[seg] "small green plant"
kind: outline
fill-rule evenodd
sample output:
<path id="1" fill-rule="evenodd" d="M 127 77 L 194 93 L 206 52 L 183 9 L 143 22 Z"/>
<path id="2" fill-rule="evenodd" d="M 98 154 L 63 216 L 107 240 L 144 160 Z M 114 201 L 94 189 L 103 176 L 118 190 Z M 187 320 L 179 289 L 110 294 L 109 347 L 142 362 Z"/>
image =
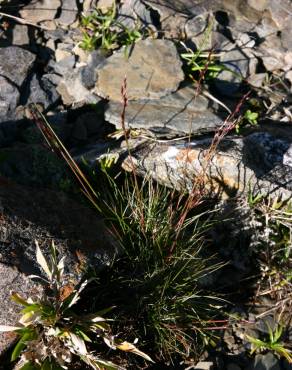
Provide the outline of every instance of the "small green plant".
<path id="1" fill-rule="evenodd" d="M 283 336 L 283 326 L 278 325 L 273 329 L 266 323 L 268 331 L 268 337 L 264 339 L 260 339 L 252 337 L 253 336 L 246 335 L 246 339 L 250 342 L 252 346 L 251 353 L 252 354 L 257 351 L 260 352 L 267 351 L 271 351 L 280 356 L 281 357 L 285 357 L 290 364 L 292 363 L 292 351 L 285 347 L 285 344 L 281 340 Z"/>
<path id="2" fill-rule="evenodd" d="M 112 335 L 108 321 L 102 315 L 106 314 L 111 309 L 106 309 L 96 313 L 80 315 L 73 311 L 72 307 L 79 301 L 81 293 L 85 288 L 89 281 L 85 280 L 73 289 L 65 283 L 63 274 L 65 263 L 64 257 L 57 261 L 57 251 L 53 242 L 51 248 L 50 261 L 47 261 L 36 241 L 36 257 L 41 269 L 46 273 L 46 277 L 32 276 L 41 280 L 48 286 L 38 300 L 25 299 L 16 293 L 12 294 L 12 300 L 24 307 L 21 312 L 22 316 L 17 327 L 0 325 L 0 332 L 14 331 L 20 338 L 11 355 L 11 360 L 15 361 L 21 355 L 18 370 L 43 370 L 48 369 L 52 370 L 67 369 L 70 363 L 77 357 L 95 370 L 108 369 L 120 369 L 120 367 L 88 350 L 86 343 L 93 345 L 98 342 L 104 342 L 109 348 L 135 353 L 150 361 L 150 357 L 137 349 L 135 345 L 124 341 L 119 341 Z"/>
<path id="3" fill-rule="evenodd" d="M 235 128 L 236 133 L 239 135 L 243 127 L 247 125 L 256 126 L 258 125 L 259 114 L 258 112 L 247 109 L 238 122 Z"/>
<path id="4" fill-rule="evenodd" d="M 117 20 L 117 7 L 114 1 L 113 7 L 110 7 L 105 13 L 98 9 L 88 16 L 82 17 L 81 24 L 83 31 L 83 39 L 81 42 L 80 46 L 85 50 L 91 51 L 99 47 L 107 51 L 109 51 L 125 45 L 125 53 L 128 54 L 128 48 L 136 42 L 144 37 L 145 33 L 138 25 L 133 29 L 125 27 L 124 25 Z"/>

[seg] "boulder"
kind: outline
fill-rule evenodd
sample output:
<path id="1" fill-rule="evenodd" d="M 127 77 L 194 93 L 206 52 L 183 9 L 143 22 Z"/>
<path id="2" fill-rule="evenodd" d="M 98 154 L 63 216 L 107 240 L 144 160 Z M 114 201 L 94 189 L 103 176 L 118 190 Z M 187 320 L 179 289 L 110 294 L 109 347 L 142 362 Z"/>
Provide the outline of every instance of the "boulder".
<path id="1" fill-rule="evenodd" d="M 132 171 L 134 165 L 136 172 L 142 175 L 148 174 L 161 183 L 180 190 L 186 189 L 191 190 L 193 186 L 195 179 L 199 177 L 204 179 L 206 186 L 212 194 L 216 194 L 225 198 L 249 193 L 251 191 L 265 195 L 278 196 L 289 199 L 292 195 L 292 175 L 291 166 L 284 162 L 285 156 L 290 147 L 289 142 L 284 139 L 279 139 L 265 132 L 251 134 L 243 138 L 239 137 L 229 137 L 224 139 L 212 156 L 208 158 L 208 150 L 213 139 L 205 138 L 178 141 L 173 140 L 144 142 L 132 150 L 132 157 L 127 157 L 123 163 L 124 169 Z"/>
<path id="2" fill-rule="evenodd" d="M 15 84 L 16 86 L 21 87 L 23 83 L 27 77 L 28 73 L 32 67 L 35 60 L 35 55 L 28 51 L 19 47 L 15 46 L 8 46 L 10 47 L 0 48 L 0 75 L 4 77 L 8 80 Z"/>
<path id="3" fill-rule="evenodd" d="M 191 86 L 186 86 L 173 93 L 159 99 L 143 99 L 135 101 L 129 101 L 126 111 L 125 118 L 125 126 L 133 128 L 141 128 L 154 131 L 158 134 L 164 134 L 171 133 L 175 135 L 181 133 L 185 134 L 207 132 L 213 131 L 222 124 L 222 120 L 209 107 L 215 104 L 202 94 L 198 95 L 195 88 Z M 106 110 L 105 115 L 106 120 L 115 125 L 119 130 L 121 127 L 121 121 L 122 103 L 116 102 L 110 102 Z"/>
<path id="4" fill-rule="evenodd" d="M 173 42 L 169 40 L 157 40 L 148 39 L 137 42 L 133 48 L 127 51 L 123 48 L 108 58 L 103 65 L 98 67 L 97 71 L 98 77 L 95 90 L 97 94 L 105 98 L 116 101 L 121 101 L 121 87 L 125 78 L 127 78 L 127 95 L 130 100 L 134 100 L 146 98 L 154 99 L 158 99 L 174 91 L 176 91 L 180 83 L 185 78 L 182 69 L 182 64 L 175 46 Z"/>
<path id="5" fill-rule="evenodd" d="M 50 21 L 54 19 L 60 6 L 61 6 L 61 0 L 36 0 L 38 1 L 33 1 L 31 2 L 20 10 L 20 16 L 24 19 L 30 22 L 36 23 L 44 21 Z"/>

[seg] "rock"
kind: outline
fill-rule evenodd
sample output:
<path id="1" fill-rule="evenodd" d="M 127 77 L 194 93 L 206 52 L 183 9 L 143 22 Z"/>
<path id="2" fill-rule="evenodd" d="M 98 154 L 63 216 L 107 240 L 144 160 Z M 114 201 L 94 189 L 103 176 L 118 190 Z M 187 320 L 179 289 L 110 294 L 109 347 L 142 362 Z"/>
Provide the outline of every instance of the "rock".
<path id="1" fill-rule="evenodd" d="M 84 50 L 77 44 L 72 50 L 75 55 L 79 57 L 78 58 L 79 63 L 85 63 L 85 65 L 88 59 L 88 52 Z"/>
<path id="2" fill-rule="evenodd" d="M 62 77 L 56 74 L 52 73 L 47 73 L 49 74 L 44 74 L 42 78 L 44 80 L 46 80 L 53 84 L 55 86 L 57 86 L 60 82 L 62 78 Z"/>
<path id="3" fill-rule="evenodd" d="M 264 11 L 267 7 L 268 4 L 268 0 L 249 0 L 247 1 L 249 6 L 259 11 Z"/>
<path id="4" fill-rule="evenodd" d="M 119 9 L 117 21 L 124 25 L 126 27 L 130 29 L 135 29 L 139 25 L 146 26 L 152 24 L 152 21 L 150 11 L 146 9 L 145 5 L 139 0 L 126 0 Z"/>
<path id="5" fill-rule="evenodd" d="M 89 12 L 90 11 L 91 11 L 97 8 L 99 1 L 99 0 L 84 0 L 83 3 L 83 11 L 87 16 Z M 104 0 L 101 0 L 102 1 Z"/>
<path id="6" fill-rule="evenodd" d="M 72 24 L 76 21 L 78 12 L 78 8 L 77 5 L 76 0 L 62 0 L 62 4 L 61 13 L 60 17 L 56 19 L 58 23 L 62 25 L 63 26 L 68 26 Z"/>
<path id="7" fill-rule="evenodd" d="M 1 75 L 11 81 L 15 84 L 20 87 L 23 83 L 27 76 L 35 60 L 35 55 L 30 52 L 19 47 L 13 46 L 4 48 L 0 48 L 0 75 Z"/>
<path id="8" fill-rule="evenodd" d="M 97 8 L 103 11 L 104 12 L 105 12 L 110 8 L 114 6 L 115 0 L 98 0 L 97 4 Z M 87 6 L 85 10 L 90 10 L 88 9 L 93 8 L 93 4 L 90 4 L 90 7 Z M 93 3 L 93 1 L 90 2 Z"/>
<path id="9" fill-rule="evenodd" d="M 38 1 L 34 1 L 27 5 L 22 8 L 19 12 L 21 17 L 26 20 L 31 22 L 36 23 L 49 20 L 53 20 L 57 14 L 58 9 L 61 5 L 61 0 L 36 0 Z"/>
<path id="10" fill-rule="evenodd" d="M 28 27 L 24 25 L 16 24 L 13 28 L 13 45 L 20 46 L 25 45 L 29 45 L 30 41 L 28 33 Z"/>
<path id="11" fill-rule="evenodd" d="M 15 86 L 8 82 L 8 80 L 0 75 L 0 121 L 4 120 L 10 116 L 13 115 L 19 100 L 20 95 L 18 90 Z"/>
<path id="12" fill-rule="evenodd" d="M 131 162 L 135 165 L 137 173 L 143 175 L 148 174 L 158 181 L 168 186 L 180 189 L 192 189 L 195 178 L 205 172 L 206 180 L 206 187 L 220 196 L 227 197 L 248 193 L 251 189 L 255 192 L 273 196 L 281 196 L 286 199 L 292 197 L 292 175 L 291 168 L 283 164 L 283 156 L 289 145 L 286 141 L 282 141 L 270 135 L 268 147 L 266 146 L 267 136 L 263 137 L 263 143 L 260 142 L 262 136 L 256 136 L 252 134 L 244 138 L 227 138 L 221 142 L 217 151 L 210 162 L 205 160 L 204 153 L 211 144 L 211 139 L 200 139 L 188 141 L 167 141 L 163 143 L 150 141 L 132 150 L 132 160 L 127 159 L 122 163 L 125 169 L 131 170 Z M 256 150 L 258 146 L 263 149 Z"/>
<path id="13" fill-rule="evenodd" d="M 58 62 L 56 63 L 51 63 L 52 67 L 53 66 L 56 73 L 63 75 L 73 70 L 75 63 L 75 57 L 74 55 L 70 55 L 66 57 L 65 57 Z"/>
<path id="14" fill-rule="evenodd" d="M 243 79 L 247 77 L 249 69 L 249 61 L 245 54 L 237 47 L 233 44 L 229 43 L 223 47 L 223 55 L 220 59 L 220 61 L 227 69 L 220 72 L 215 80 L 215 85 L 220 93 L 226 96 L 233 96 L 239 89 L 241 85 Z"/>
<path id="15" fill-rule="evenodd" d="M 57 63 L 58 63 L 63 60 L 67 58 L 70 58 L 72 55 L 69 51 L 61 49 L 58 48 L 55 52 L 55 58 Z"/>
<path id="16" fill-rule="evenodd" d="M 212 370 L 214 369 L 213 362 L 205 361 L 201 361 L 199 362 L 195 365 L 194 369 L 199 370 Z"/>
<path id="17" fill-rule="evenodd" d="M 170 7 L 169 0 L 156 0 L 155 2 L 152 0 L 145 0 L 144 2 L 149 6 L 158 11 L 162 19 L 172 14 L 177 13 L 181 13 L 187 16 L 195 16 L 210 9 L 210 4 L 207 2 L 195 2 L 192 0 L 183 0 L 173 3 Z M 212 2 L 210 2 L 212 6 Z"/>
<path id="18" fill-rule="evenodd" d="M 201 95 L 196 96 L 196 90 L 192 87 L 185 87 L 172 94 L 166 96 L 158 100 L 146 100 L 130 101 L 126 109 L 125 120 L 125 127 L 140 128 L 152 130 L 158 133 L 170 133 L 177 134 L 182 133 L 186 134 L 213 131 L 222 124 L 222 120 L 207 107 L 212 104 L 205 96 Z M 105 119 L 116 126 L 117 128 L 121 128 L 121 121 L 122 103 L 110 102 L 105 113 Z"/>
<path id="19" fill-rule="evenodd" d="M 250 85 L 254 87 L 259 88 L 263 86 L 265 81 L 267 78 L 267 74 L 265 73 L 256 73 L 258 74 L 253 74 L 249 76 L 247 80 Z"/>
<path id="20" fill-rule="evenodd" d="M 142 99 L 145 98 L 158 99 L 174 91 L 178 88 L 180 82 L 185 78 L 182 69 L 182 64 L 174 44 L 168 40 L 155 40 L 147 39 L 136 43 L 128 58 L 126 57 L 124 48 L 117 52 L 107 59 L 104 65 L 98 68 L 98 80 L 96 86 L 96 93 L 102 97 L 117 101 L 121 101 L 121 87 L 126 75 L 127 81 L 127 94 L 130 100 Z"/>
<path id="21" fill-rule="evenodd" d="M 188 39 L 192 39 L 196 37 L 198 35 L 203 33 L 208 25 L 208 14 L 206 13 L 207 14 L 202 14 L 192 18 L 187 21 L 185 25 L 185 32 Z"/>
<path id="22" fill-rule="evenodd" d="M 80 68 L 79 70 L 67 71 L 63 78 L 60 82 L 57 88 L 58 93 L 60 94 L 65 105 L 68 105 L 80 103 L 97 103 L 100 99 L 83 86 Z"/>
<path id="23" fill-rule="evenodd" d="M 249 161 L 250 165 L 258 169 L 257 172 L 259 176 L 262 175 L 273 168 L 275 165 L 282 164 L 286 165 L 285 154 L 286 156 L 290 148 L 289 142 L 284 140 L 275 138 L 271 134 L 264 132 L 260 132 L 247 136 L 245 139 L 245 143 L 249 148 L 253 148 L 253 152 L 250 156 Z"/>
<path id="24" fill-rule="evenodd" d="M 266 353 L 268 354 L 263 355 L 259 354 L 255 356 L 254 362 L 252 366 L 251 366 L 249 370 L 281 370 L 280 363 L 278 359 L 270 352 Z"/>
<path id="25" fill-rule="evenodd" d="M 289 148 L 285 152 L 283 156 L 283 163 L 284 165 L 292 167 L 292 145 L 290 145 Z"/>
<path id="26" fill-rule="evenodd" d="M 59 99 L 59 95 L 57 92 L 55 87 L 51 81 L 45 77 L 43 77 L 39 82 L 39 80 L 36 75 L 34 75 L 31 81 L 29 86 L 29 90 L 28 103 L 33 103 L 40 104 L 46 109 L 50 107 L 53 104 Z"/>
<path id="27" fill-rule="evenodd" d="M 87 65 L 80 68 L 81 76 L 81 80 L 84 86 L 88 89 L 90 89 L 94 87 L 96 83 L 97 79 L 97 67 L 102 66 L 105 62 L 106 58 L 105 57 L 100 50 L 95 50 L 88 55 L 88 60 Z"/>
<path id="28" fill-rule="evenodd" d="M 292 13 L 292 4 L 290 0 L 281 0 L 280 7 L 278 2 L 270 0 L 267 9 L 272 20 L 276 25 L 279 30 L 283 30 L 283 29 L 291 27 Z"/>
<path id="29" fill-rule="evenodd" d="M 15 326 L 21 315 L 20 314 L 21 306 L 11 301 L 10 296 L 12 292 L 16 292 L 22 296 L 27 298 L 29 297 L 33 297 L 40 291 L 40 287 L 38 283 L 34 282 L 25 275 L 12 266 L 6 265 L 0 262 L 0 325 L 8 325 Z M 15 334 L 7 332 L 9 333 L 0 333 L 0 357 L 18 337 Z M 0 243 L 2 244 L 2 239 Z"/>

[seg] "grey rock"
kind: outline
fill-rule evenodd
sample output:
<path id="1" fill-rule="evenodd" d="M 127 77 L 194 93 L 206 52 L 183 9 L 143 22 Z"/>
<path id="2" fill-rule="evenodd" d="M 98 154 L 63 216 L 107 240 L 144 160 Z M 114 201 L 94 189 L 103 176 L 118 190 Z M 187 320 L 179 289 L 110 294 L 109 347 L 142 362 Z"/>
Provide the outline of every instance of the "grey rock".
<path id="1" fill-rule="evenodd" d="M 215 130 L 223 121 L 209 109 L 210 101 L 203 95 L 196 96 L 196 90 L 192 87 L 185 87 L 172 94 L 166 96 L 158 100 L 148 100 L 130 101 L 126 109 L 125 122 L 126 127 L 141 128 L 152 130 L 158 133 L 171 133 L 176 134 L 183 133 L 185 134 L 206 132 Z M 106 120 L 113 124 L 118 128 L 121 128 L 121 119 L 122 103 L 110 102 L 106 110 L 105 115 Z"/>
<path id="2" fill-rule="evenodd" d="M 72 71 L 67 71 L 63 78 L 60 82 L 57 88 L 58 93 L 60 94 L 65 105 L 68 105 L 80 103 L 96 103 L 101 100 L 99 97 L 92 93 L 83 85 L 82 80 L 81 71 L 80 69 L 76 69 Z"/>
<path id="3" fill-rule="evenodd" d="M 0 262 L 0 325 L 17 326 L 17 322 L 20 318 L 20 312 L 21 306 L 11 301 L 10 297 L 12 292 L 16 292 L 26 298 L 30 297 L 33 298 L 37 293 L 41 291 L 39 284 L 34 282 L 25 275 L 12 266 L 6 265 Z M 0 357 L 17 338 L 13 333 L 0 333 Z M 0 232 L 3 232 L 3 228 Z"/>
<path id="4" fill-rule="evenodd" d="M 55 52 L 55 58 L 57 63 L 58 63 L 64 59 L 65 59 L 71 56 L 73 54 L 70 51 L 63 49 L 60 48 L 58 44 L 58 47 Z"/>
<path id="5" fill-rule="evenodd" d="M 10 116 L 13 115 L 19 100 L 20 95 L 18 90 L 15 86 L 10 83 L 9 83 L 7 79 L 1 76 L 0 77 L 0 121 L 1 121 Z"/>
<path id="6" fill-rule="evenodd" d="M 267 74 L 265 73 L 256 73 L 258 74 L 253 74 L 248 77 L 248 82 L 251 86 L 259 88 L 263 86 L 265 81 L 267 77 Z"/>
<path id="7" fill-rule="evenodd" d="M 60 82 L 62 78 L 60 75 L 52 73 L 47 73 L 49 74 L 44 74 L 42 78 L 43 79 L 45 79 L 49 81 L 55 86 L 57 86 Z"/>
<path id="8" fill-rule="evenodd" d="M 216 78 L 215 81 L 216 88 L 224 95 L 229 96 L 233 96 L 239 89 L 242 82 L 242 79 L 247 77 L 249 68 L 249 61 L 245 54 L 243 54 L 239 48 L 235 45 L 230 43 L 224 47 L 223 55 L 220 59 L 221 63 L 226 66 L 227 69 L 220 72 Z"/>
<path id="9" fill-rule="evenodd" d="M 198 362 L 194 368 L 194 369 L 199 370 L 213 370 L 214 366 L 213 362 L 207 361 L 201 361 L 199 362 Z"/>
<path id="10" fill-rule="evenodd" d="M 88 55 L 87 65 L 83 67 L 80 69 L 81 73 L 81 80 L 84 86 L 88 89 L 90 89 L 94 87 L 96 83 L 97 79 L 97 67 L 100 67 L 105 63 L 106 59 L 102 52 L 99 50 L 95 50 Z"/>
<path id="11" fill-rule="evenodd" d="M 252 366 L 251 366 L 249 370 L 281 370 L 280 363 L 278 359 L 270 352 L 266 353 L 268 354 L 263 355 L 259 354 L 255 356 L 254 362 Z"/>
<path id="12" fill-rule="evenodd" d="M 283 164 L 287 166 L 292 167 L 292 145 L 290 145 L 288 149 L 285 152 L 283 156 Z"/>
<path id="13" fill-rule="evenodd" d="M 97 74 L 95 68 L 92 67 L 87 65 L 88 66 L 81 67 L 80 69 L 81 77 L 81 81 L 84 87 L 88 89 L 94 88 L 95 84 L 97 80 Z"/>
<path id="14" fill-rule="evenodd" d="M 121 101 L 121 87 L 126 75 L 127 81 L 127 95 L 130 100 L 135 100 L 144 98 L 157 99 L 162 97 L 174 91 L 178 88 L 180 82 L 185 78 L 182 69 L 182 64 L 174 44 L 168 40 L 158 40 L 146 39 L 136 43 L 128 58 L 127 58 L 123 49 L 110 56 L 102 67 L 98 68 L 98 78 L 96 86 L 96 93 L 102 97 L 117 101 Z"/>
<path id="15" fill-rule="evenodd" d="M 169 0 L 155 0 L 157 1 L 149 0 L 145 0 L 144 2 L 151 7 L 159 12 L 162 18 L 166 17 L 174 13 L 181 13 L 189 16 L 191 15 L 196 16 L 209 9 L 210 11 L 210 5 L 215 2 L 195 2 L 192 0 L 182 0 L 178 2 L 174 2 L 170 7 Z"/>
<path id="16" fill-rule="evenodd" d="M 268 4 L 268 0 L 248 0 L 248 5 L 256 10 L 261 11 L 265 10 L 266 9 Z"/>
<path id="17" fill-rule="evenodd" d="M 4 48 L 0 48 L 0 74 L 8 79 L 18 86 L 21 86 L 26 78 L 35 60 L 35 55 L 28 51 L 16 46 L 11 46 Z"/>
<path id="18" fill-rule="evenodd" d="M 199 34 L 203 33 L 205 31 L 208 24 L 208 14 L 201 14 L 201 15 L 194 17 L 188 20 L 185 25 L 185 30 L 187 38 L 192 39 Z"/>
<path id="19" fill-rule="evenodd" d="M 253 148 L 252 152 L 250 152 L 250 156 L 251 157 L 247 156 L 247 160 L 249 161 L 249 165 L 261 169 L 258 174 L 263 174 L 270 170 L 278 164 L 282 164 L 286 165 L 286 160 L 285 162 L 284 156 L 290 148 L 289 142 L 273 137 L 271 134 L 264 132 L 260 132 L 249 135 L 245 139 L 245 143 L 249 148 Z"/>
<path id="20" fill-rule="evenodd" d="M 76 0 L 62 0 L 62 3 L 61 14 L 59 18 L 57 18 L 57 22 L 62 25 L 64 26 L 68 26 L 72 24 L 76 21 L 78 13 L 78 9 L 77 5 Z"/>
<path id="21" fill-rule="evenodd" d="M 16 24 L 13 28 L 13 45 L 18 46 L 24 45 L 28 45 L 30 42 L 29 36 L 28 33 L 28 27 L 25 25 Z"/>
<path id="22" fill-rule="evenodd" d="M 46 109 L 48 108 L 58 100 L 59 96 L 57 92 L 55 87 L 50 80 L 45 77 L 43 77 L 40 82 L 35 74 L 30 82 L 29 91 L 30 93 L 28 99 L 28 103 L 32 103 L 41 104 Z"/>
<path id="23" fill-rule="evenodd" d="M 21 9 L 20 12 L 21 17 L 26 20 L 31 22 L 36 23 L 49 20 L 53 20 L 57 14 L 58 9 L 61 5 L 61 0 L 38 0 L 32 2 Z"/>
<path id="24" fill-rule="evenodd" d="M 124 2 L 120 9 L 119 10 L 119 14 L 117 20 L 121 23 L 126 27 L 131 29 L 135 29 L 139 23 L 141 25 L 148 25 L 152 23 L 150 11 L 146 9 L 145 5 L 139 0 L 130 0 L 125 2 Z"/>
<path id="25" fill-rule="evenodd" d="M 292 197 L 292 175 L 290 167 L 286 166 L 279 162 L 280 153 L 285 143 L 279 143 L 275 137 L 275 144 L 267 147 L 265 153 L 255 151 L 255 146 L 260 145 L 260 135 L 256 143 L 248 137 L 244 138 L 227 138 L 221 142 L 211 162 L 206 162 L 203 152 L 211 146 L 211 139 L 183 140 L 179 141 L 149 142 L 137 147 L 132 150 L 132 160 L 127 159 L 122 163 L 125 169 L 131 170 L 133 162 L 137 172 L 143 175 L 148 174 L 158 181 L 172 187 L 179 189 L 192 189 L 194 178 L 202 173 L 207 164 L 206 175 L 207 179 L 206 186 L 211 192 L 223 197 L 232 197 L 236 195 L 245 194 L 251 189 L 256 192 L 273 196 L 281 196 L 286 199 Z M 279 145 L 278 155 L 274 155 L 271 151 L 277 150 L 275 146 Z M 268 157 L 271 161 L 268 165 L 266 162 Z"/>
<path id="26" fill-rule="evenodd" d="M 67 72 L 73 70 L 75 63 L 76 60 L 75 55 L 70 55 L 62 59 L 58 62 L 56 63 L 52 63 L 52 65 L 54 69 L 55 72 L 62 75 L 66 74 Z"/>
<path id="27" fill-rule="evenodd" d="M 99 50 L 95 50 L 90 53 L 88 57 L 88 65 L 93 68 L 96 68 L 103 65 L 105 63 L 106 59 L 105 55 Z"/>

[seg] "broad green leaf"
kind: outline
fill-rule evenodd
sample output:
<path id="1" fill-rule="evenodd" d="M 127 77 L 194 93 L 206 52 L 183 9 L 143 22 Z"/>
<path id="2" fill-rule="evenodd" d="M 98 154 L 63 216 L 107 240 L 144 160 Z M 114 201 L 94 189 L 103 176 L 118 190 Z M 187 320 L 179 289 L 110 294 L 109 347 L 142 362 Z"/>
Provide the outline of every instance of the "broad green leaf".
<path id="1" fill-rule="evenodd" d="M 51 282 L 52 279 L 52 273 L 44 256 L 42 252 L 36 239 L 35 241 L 36 247 L 36 258 L 38 263 L 44 271 L 48 277 Z"/>
<path id="2" fill-rule="evenodd" d="M 23 340 L 24 335 L 17 343 L 15 346 L 11 355 L 11 360 L 12 362 L 16 360 L 18 358 L 22 351 L 26 346 L 26 345 Z"/>
<path id="3" fill-rule="evenodd" d="M 26 347 L 26 342 L 31 340 L 36 339 L 37 334 L 32 330 L 26 329 L 25 329 L 24 333 L 14 348 L 14 349 L 11 355 L 11 360 L 12 362 L 16 360 L 19 356 L 24 348 Z"/>

